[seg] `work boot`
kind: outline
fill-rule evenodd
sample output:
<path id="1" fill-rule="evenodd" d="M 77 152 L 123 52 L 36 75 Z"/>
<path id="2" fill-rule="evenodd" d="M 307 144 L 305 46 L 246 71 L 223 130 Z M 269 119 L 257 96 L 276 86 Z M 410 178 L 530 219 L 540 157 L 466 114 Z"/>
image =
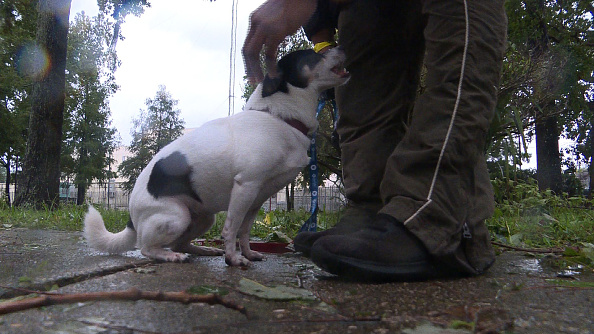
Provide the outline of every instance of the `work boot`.
<path id="1" fill-rule="evenodd" d="M 406 229 L 404 225 L 391 216 L 383 214 L 378 214 L 376 220 L 365 228 L 353 233 L 338 235 L 329 235 L 318 239 L 311 248 L 311 259 L 316 265 L 329 272 L 347 279 L 362 281 L 418 281 L 440 276 L 444 272 L 435 266 L 427 249 L 419 239 Z"/>
<path id="2" fill-rule="evenodd" d="M 359 230 L 372 222 L 375 216 L 375 212 L 369 209 L 360 208 L 360 207 L 349 206 L 347 208 L 337 224 L 332 228 L 319 232 L 314 232 L 304 231 L 297 234 L 293 241 L 294 247 L 296 251 L 303 253 L 304 256 L 309 257 L 312 245 L 321 237 L 333 235 L 341 235 L 355 232 Z"/>

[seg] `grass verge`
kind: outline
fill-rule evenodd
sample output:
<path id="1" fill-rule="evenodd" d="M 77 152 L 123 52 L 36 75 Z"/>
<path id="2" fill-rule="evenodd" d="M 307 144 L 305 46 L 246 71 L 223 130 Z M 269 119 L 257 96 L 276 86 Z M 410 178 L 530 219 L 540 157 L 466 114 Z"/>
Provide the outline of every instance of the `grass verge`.
<path id="1" fill-rule="evenodd" d="M 549 192 L 539 192 L 535 184 L 525 184 L 509 183 L 502 186 L 495 183 L 497 205 L 493 216 L 486 221 L 494 240 L 518 247 L 564 247 L 579 246 L 585 243 L 594 244 L 594 216 L 593 203 L 583 198 L 578 198 L 554 195 Z M 71 231 L 81 231 L 83 218 L 87 210 L 87 206 L 63 205 L 55 210 L 36 210 L 20 208 L 11 208 L 0 202 L 0 228 L 22 227 L 40 229 L 51 229 Z M 265 240 L 272 240 L 286 236 L 292 239 L 310 215 L 308 211 L 300 210 L 290 212 L 282 211 L 274 211 L 267 213 L 261 210 L 256 219 L 251 232 L 253 238 Z M 127 211 L 107 210 L 97 207 L 102 215 L 108 230 L 115 232 L 123 229 L 130 218 Z M 342 212 L 318 212 L 318 229 L 323 230 L 334 226 L 340 218 Z M 213 228 L 203 237 L 207 239 L 220 238 L 220 233 L 226 217 L 225 213 L 218 213 Z M 510 189 L 506 192 L 498 192 L 497 189 Z"/>
<path id="2" fill-rule="evenodd" d="M 46 229 L 70 231 L 83 231 L 83 222 L 87 209 L 86 205 L 80 206 L 65 204 L 54 210 L 38 210 L 23 208 L 10 208 L 5 205 L 0 204 L 0 228 L 19 228 Z M 261 210 L 258 214 L 250 234 L 257 239 L 270 240 L 281 238 L 284 234 L 290 238 L 294 237 L 303 223 L 309 218 L 310 212 L 299 210 L 291 212 L 281 211 L 275 211 L 267 213 Z M 124 229 L 129 219 L 129 213 L 125 210 L 107 210 L 97 206 L 96 207 L 103 217 L 107 230 L 114 232 Z M 340 212 L 332 213 L 318 212 L 318 225 L 320 229 L 326 229 L 335 225 L 340 217 Z M 215 223 L 208 233 L 203 237 L 207 239 L 218 239 L 226 218 L 226 213 L 218 213 L 216 217 Z"/>

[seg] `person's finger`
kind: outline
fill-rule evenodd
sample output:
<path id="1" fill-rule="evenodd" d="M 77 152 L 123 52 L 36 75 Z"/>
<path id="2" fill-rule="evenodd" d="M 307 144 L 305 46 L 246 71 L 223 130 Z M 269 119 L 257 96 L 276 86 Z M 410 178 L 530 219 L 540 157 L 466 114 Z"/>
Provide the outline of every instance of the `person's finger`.
<path id="1" fill-rule="evenodd" d="M 256 83 L 263 80 L 263 74 L 260 61 L 260 55 L 263 45 L 265 49 L 264 54 L 264 62 L 268 73 L 271 77 L 275 77 L 278 75 L 276 65 L 276 59 L 278 46 L 284 37 L 278 34 L 272 33 L 261 33 L 264 32 L 270 32 L 271 30 L 258 24 L 251 27 L 242 50 L 246 69 L 246 74 L 250 83 Z"/>
<path id="2" fill-rule="evenodd" d="M 261 33 L 261 29 L 259 29 L 259 23 L 253 19 L 253 14 L 250 20 L 250 26 L 242 50 L 247 79 L 251 84 L 255 84 L 263 80 L 263 75 L 259 57 L 261 49 L 265 42 L 265 35 Z"/>
<path id="3" fill-rule="evenodd" d="M 274 78 L 278 77 L 277 65 L 276 62 L 278 46 L 281 41 L 278 37 L 270 34 L 266 40 L 266 46 L 264 54 L 264 60 L 267 72 L 270 77 Z"/>

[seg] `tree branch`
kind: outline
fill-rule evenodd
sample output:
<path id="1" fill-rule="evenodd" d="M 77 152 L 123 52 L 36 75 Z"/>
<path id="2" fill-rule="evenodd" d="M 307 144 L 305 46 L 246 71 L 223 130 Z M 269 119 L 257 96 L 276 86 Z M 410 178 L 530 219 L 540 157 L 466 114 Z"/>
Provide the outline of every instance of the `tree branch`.
<path id="1" fill-rule="evenodd" d="M 0 315 L 5 314 L 22 311 L 28 309 L 60 304 L 66 304 L 91 301 L 112 300 L 125 300 L 132 301 L 143 300 L 164 301 L 177 302 L 185 304 L 194 303 L 204 303 L 212 305 L 217 304 L 238 311 L 246 316 L 247 314 L 245 307 L 224 299 L 217 294 L 197 295 L 190 294 L 186 292 L 166 292 L 160 291 L 156 292 L 148 291 L 142 291 L 135 288 L 123 291 L 82 293 L 68 294 L 45 294 L 38 297 L 0 303 Z M 37 293 L 43 294 L 42 291 Z"/>
<path id="2" fill-rule="evenodd" d="M 342 175 L 342 170 L 339 168 L 333 166 L 321 160 L 318 160 L 318 164 L 326 168 L 331 172 L 338 175 L 340 178 Z"/>

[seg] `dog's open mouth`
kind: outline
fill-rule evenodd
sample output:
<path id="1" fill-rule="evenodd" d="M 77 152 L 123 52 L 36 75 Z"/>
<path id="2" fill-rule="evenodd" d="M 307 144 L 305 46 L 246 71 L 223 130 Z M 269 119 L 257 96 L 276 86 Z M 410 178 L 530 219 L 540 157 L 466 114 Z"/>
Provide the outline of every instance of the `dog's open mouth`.
<path id="1" fill-rule="evenodd" d="M 332 68 L 331 71 L 340 77 L 346 77 L 350 75 L 350 74 L 346 69 L 343 64 L 338 64 L 338 65 Z"/>

